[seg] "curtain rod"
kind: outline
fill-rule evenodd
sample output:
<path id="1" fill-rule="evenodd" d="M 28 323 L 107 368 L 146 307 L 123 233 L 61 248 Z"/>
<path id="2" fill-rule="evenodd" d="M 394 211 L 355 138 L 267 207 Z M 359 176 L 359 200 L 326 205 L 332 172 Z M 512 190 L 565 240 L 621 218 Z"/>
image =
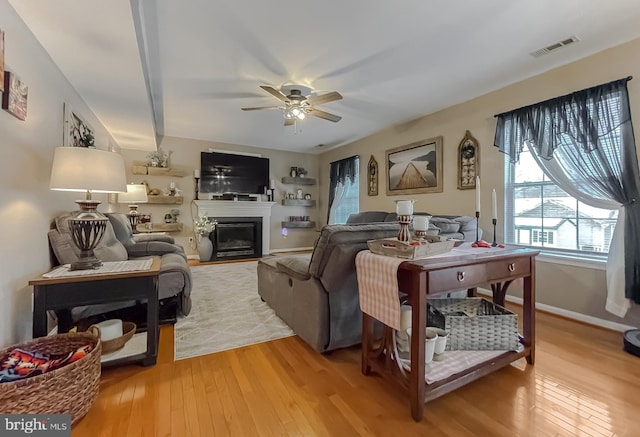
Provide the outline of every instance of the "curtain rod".
<path id="1" fill-rule="evenodd" d="M 495 114 L 494 117 L 496 118 L 509 113 L 526 108 L 534 106 L 554 100 L 560 98 L 566 97 L 578 92 L 584 91 L 599 87 L 613 83 L 623 80 L 627 81 L 627 82 L 633 79 L 633 76 L 626 76 L 628 77 L 609 82 L 604 84 L 593 86 L 580 91 L 576 91 L 562 96 L 556 97 L 549 99 L 536 103 L 512 110 L 503 112 L 504 113 Z"/>
<path id="2" fill-rule="evenodd" d="M 343 161 L 348 160 L 350 160 L 354 158 L 358 158 L 361 156 L 357 155 L 354 155 L 352 156 L 335 161 L 329 163 L 332 164 Z"/>

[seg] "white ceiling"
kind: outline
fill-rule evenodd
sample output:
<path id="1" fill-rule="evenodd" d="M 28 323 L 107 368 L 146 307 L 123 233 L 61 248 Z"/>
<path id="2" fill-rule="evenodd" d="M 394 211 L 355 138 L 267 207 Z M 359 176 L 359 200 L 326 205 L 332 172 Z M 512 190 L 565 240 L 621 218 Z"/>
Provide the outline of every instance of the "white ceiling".
<path id="1" fill-rule="evenodd" d="M 640 2 L 636 0 L 540 0 L 534 1 L 488 0 L 429 1 L 421 0 L 352 0 L 348 1 L 236 0 L 232 2 L 205 0 L 8 0 L 121 147 L 146 150 L 156 147 L 156 134 L 303 152 L 317 152 L 354 141 L 384 128 L 448 107 L 640 36 Z M 345 99 L 321 105 L 320 109 L 343 117 L 338 124 L 310 116 L 295 128 L 284 126 L 280 110 L 240 111 L 240 107 L 276 105 L 280 102 L 259 88 L 259 84 L 278 87 L 290 83 L 303 84 L 318 93 L 338 91 Z M 528 53 L 569 37 L 575 34 L 581 41 L 536 59 Z"/>

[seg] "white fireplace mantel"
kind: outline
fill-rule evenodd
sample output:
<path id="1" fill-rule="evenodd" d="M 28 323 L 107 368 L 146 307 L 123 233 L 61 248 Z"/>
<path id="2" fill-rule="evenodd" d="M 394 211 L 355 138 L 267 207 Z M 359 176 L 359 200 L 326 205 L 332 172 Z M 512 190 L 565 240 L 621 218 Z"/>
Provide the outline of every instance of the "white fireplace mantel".
<path id="1" fill-rule="evenodd" d="M 193 200 L 197 207 L 197 215 L 200 216 L 204 215 L 212 218 L 225 217 L 262 217 L 262 250 L 264 256 L 270 254 L 270 225 L 271 209 L 276 202 L 250 201 L 214 200 Z"/>

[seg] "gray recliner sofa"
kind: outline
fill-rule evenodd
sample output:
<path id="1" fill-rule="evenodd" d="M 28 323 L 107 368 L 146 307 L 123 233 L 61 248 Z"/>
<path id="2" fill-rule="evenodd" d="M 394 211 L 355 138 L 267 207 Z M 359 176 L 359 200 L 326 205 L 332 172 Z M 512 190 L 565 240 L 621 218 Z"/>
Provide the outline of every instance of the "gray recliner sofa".
<path id="1" fill-rule="evenodd" d="M 396 223 L 375 223 L 373 224 L 331 225 L 323 227 L 311 255 L 298 255 L 266 258 L 259 261 L 257 269 L 259 295 L 292 330 L 315 350 L 322 352 L 361 343 L 362 315 L 360 309 L 355 264 L 355 257 L 358 252 L 367 248 L 367 240 L 396 237 L 400 226 Z"/>
<path id="2" fill-rule="evenodd" d="M 133 234 L 130 223 L 126 215 L 121 213 L 110 213 L 104 236 L 94 251 L 97 258 L 103 261 L 123 261 L 129 259 L 140 259 L 152 257 L 160 257 L 161 263 L 158 285 L 159 300 L 177 298 L 177 310 L 179 315 L 187 316 L 191 309 L 191 300 L 190 296 L 192 287 L 191 274 L 183 248 L 175 243 L 173 237 L 167 235 L 155 236 L 140 234 Z M 79 250 L 72 241 L 67 221 L 71 217 L 72 213 L 65 213 L 55 218 L 52 229 L 48 233 L 50 245 L 59 264 L 68 264 L 78 259 L 79 255 Z M 77 307 L 72 309 L 71 316 L 73 322 L 90 316 L 134 305 L 135 301 Z"/>
<path id="3" fill-rule="evenodd" d="M 459 239 L 469 242 L 476 241 L 476 231 L 477 221 L 476 217 L 448 215 L 435 215 L 423 212 L 419 212 L 414 215 L 428 215 L 432 216 L 429 222 L 429 234 L 439 235 L 445 238 Z M 397 222 L 397 216 L 395 212 L 377 211 L 367 211 L 349 215 L 346 224 L 365 223 L 390 222 Z M 482 239 L 482 229 L 478 228 L 478 239 Z"/>

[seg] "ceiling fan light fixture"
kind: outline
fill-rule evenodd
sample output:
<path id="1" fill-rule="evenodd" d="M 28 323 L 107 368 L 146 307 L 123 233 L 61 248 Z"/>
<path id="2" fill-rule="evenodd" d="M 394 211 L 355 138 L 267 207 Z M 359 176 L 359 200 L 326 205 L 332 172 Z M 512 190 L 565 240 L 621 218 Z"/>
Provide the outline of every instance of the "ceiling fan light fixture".
<path id="1" fill-rule="evenodd" d="M 297 116 L 298 119 L 300 120 L 304 120 L 306 116 L 304 111 L 300 112 Z"/>

